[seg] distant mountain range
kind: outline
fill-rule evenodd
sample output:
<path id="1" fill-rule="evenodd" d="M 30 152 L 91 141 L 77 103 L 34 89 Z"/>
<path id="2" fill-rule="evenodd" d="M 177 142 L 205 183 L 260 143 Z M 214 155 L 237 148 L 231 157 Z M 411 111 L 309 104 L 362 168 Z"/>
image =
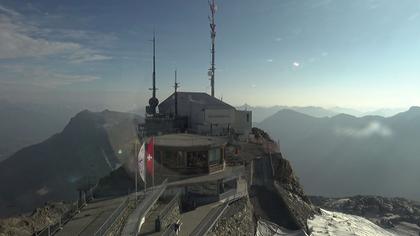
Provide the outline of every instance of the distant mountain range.
<path id="1" fill-rule="evenodd" d="M 337 113 L 340 109 L 329 110 L 318 107 L 292 107 L 292 109 L 277 106 L 269 108 L 244 106 L 253 112 L 254 121 L 261 120 L 257 125 L 279 140 L 283 154 L 291 161 L 307 192 L 312 194 L 338 196 L 357 194 L 375 194 L 389 196 L 399 196 L 420 199 L 420 190 L 416 184 L 420 179 L 419 169 L 420 163 L 420 108 L 415 107 L 391 117 L 371 116 L 358 117 Z M 106 111 L 100 112 L 83 111 L 79 113 L 65 126 L 74 109 L 54 106 L 19 106 L 5 102 L 0 102 L 0 188 L 0 216 L 30 210 L 48 200 L 70 200 L 76 197 L 76 189 L 79 185 L 105 175 L 118 166 L 129 156 L 132 148 L 130 144 L 136 137 L 136 125 L 143 119 L 135 114 Z M 4 157 L 10 155 L 8 159 L 1 161 Z"/>
<path id="2" fill-rule="evenodd" d="M 77 187 L 89 181 L 94 182 L 100 177 L 104 176 L 117 167 L 132 154 L 132 144 L 136 137 L 136 126 L 143 119 L 135 114 L 106 111 L 100 112 L 92 112 L 85 110 L 73 117 L 61 133 L 56 134 L 42 142 L 22 149 L 14 154 L 9 158 L 0 163 L 0 216 L 5 216 L 16 213 L 29 211 L 47 201 L 54 200 L 74 200 L 77 196 Z"/>
<path id="3" fill-rule="evenodd" d="M 327 109 L 322 107 L 312 106 L 301 106 L 303 107 L 295 106 L 282 106 L 278 105 L 269 107 L 257 106 L 250 106 L 246 104 L 237 108 L 244 110 L 249 110 L 253 111 L 253 122 L 260 122 L 269 117 L 273 115 L 279 111 L 285 109 L 293 110 L 307 115 L 320 118 L 325 117 L 331 117 L 342 113 L 352 115 L 357 117 L 370 116 L 375 115 L 387 117 L 394 115 L 405 110 L 401 108 L 389 109 L 387 108 L 364 112 L 353 109 L 347 108 L 335 107 Z"/>
<path id="4" fill-rule="evenodd" d="M 332 196 L 345 196 L 357 194 L 370 194 L 386 196 L 399 196 L 414 199 L 420 199 L 420 189 L 418 184 L 420 180 L 420 107 L 413 107 L 408 110 L 387 118 L 379 116 L 370 116 L 358 117 L 342 114 L 331 117 L 318 118 L 288 109 L 281 110 L 256 125 L 268 132 L 271 136 L 279 140 L 282 152 L 292 163 L 306 190 L 309 194 Z"/>
<path id="5" fill-rule="evenodd" d="M 25 103 L 12 102 L 4 99 L 0 101 L 0 162 L 22 148 L 43 141 L 52 135 L 61 131 L 71 117 L 82 109 L 80 104 L 70 104 L 66 105 L 58 104 L 47 104 Z M 356 110 L 336 107 L 329 109 L 314 106 L 302 107 L 277 106 L 267 107 L 243 105 L 241 109 L 253 110 L 253 122 L 260 122 L 282 109 L 289 109 L 297 111 L 301 113 L 316 117 L 330 117 L 340 113 L 344 113 L 356 116 L 373 115 L 389 116 L 390 114 L 394 114 L 402 110 L 394 109 L 384 109 L 368 113 L 364 113 Z M 144 107 L 140 107 L 128 113 L 140 114 L 144 114 Z M 95 111 L 102 110 L 104 106 L 93 107 Z"/>

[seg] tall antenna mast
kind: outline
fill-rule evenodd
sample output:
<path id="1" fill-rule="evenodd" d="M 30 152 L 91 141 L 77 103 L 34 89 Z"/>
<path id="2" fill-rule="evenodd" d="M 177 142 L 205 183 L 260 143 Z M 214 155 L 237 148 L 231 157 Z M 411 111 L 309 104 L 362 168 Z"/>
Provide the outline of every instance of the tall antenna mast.
<path id="1" fill-rule="evenodd" d="M 210 24 L 211 42 L 211 66 L 209 69 L 209 73 L 211 84 L 211 96 L 215 97 L 214 93 L 215 83 L 215 44 L 216 32 L 215 15 L 217 8 L 216 3 L 215 5 L 215 0 L 209 0 L 210 13 L 211 13 L 209 17 Z"/>
<path id="2" fill-rule="evenodd" d="M 175 105 L 174 103 L 175 111 L 175 116 L 179 115 L 178 114 L 178 97 L 177 90 L 179 87 L 179 83 L 177 81 L 177 70 L 175 70 L 175 77 L 174 90 L 175 90 L 174 94 L 175 100 L 174 98 Z"/>
<path id="3" fill-rule="evenodd" d="M 155 57 L 156 52 L 155 41 L 155 34 L 154 32 L 152 43 L 153 41 L 153 69 L 152 78 L 153 82 L 152 86 L 154 86 L 148 90 L 152 90 L 152 98 L 149 99 L 149 105 L 150 106 L 146 107 L 146 112 L 151 115 L 156 115 L 156 107 L 158 106 L 159 102 L 157 98 L 156 97 L 156 89 L 157 91 L 156 84 L 156 71 L 155 62 L 156 55 Z"/>
<path id="4" fill-rule="evenodd" d="M 153 39 L 153 75 L 152 73 L 153 81 L 153 89 L 152 87 L 153 93 L 153 97 L 156 97 L 156 68 L 155 63 L 156 55 L 155 38 L 155 34 L 154 32 Z"/>

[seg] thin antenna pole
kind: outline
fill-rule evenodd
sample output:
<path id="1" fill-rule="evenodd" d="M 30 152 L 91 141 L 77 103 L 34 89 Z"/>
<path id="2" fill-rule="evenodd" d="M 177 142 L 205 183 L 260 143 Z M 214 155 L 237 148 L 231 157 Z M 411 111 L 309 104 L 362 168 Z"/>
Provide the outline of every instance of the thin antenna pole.
<path id="1" fill-rule="evenodd" d="M 136 161 L 134 162 L 136 163 L 135 166 L 135 198 L 137 202 L 138 183 L 138 161 L 137 157 L 138 158 L 136 154 L 137 152 L 136 147 L 136 143 L 134 143 L 134 149 L 133 153 L 134 151 L 134 156 Z"/>
<path id="2" fill-rule="evenodd" d="M 211 2 L 209 1 L 210 10 L 211 14 L 209 17 L 210 22 L 210 26 L 211 32 L 210 30 L 211 36 L 211 66 L 209 70 L 211 85 L 211 96 L 215 97 L 214 93 L 215 87 L 215 48 L 216 28 L 215 19 L 216 7 L 215 0 L 211 0 Z"/>
<path id="3" fill-rule="evenodd" d="M 156 97 L 156 74 L 155 57 L 156 53 L 155 42 L 156 41 L 155 38 L 155 34 L 154 32 L 153 39 L 153 76 L 152 74 L 153 80 L 153 97 Z"/>
<path id="4" fill-rule="evenodd" d="M 175 112 L 175 117 L 179 116 L 178 115 L 178 97 L 177 90 L 179 87 L 179 83 L 177 81 L 177 70 L 175 69 L 174 73 L 175 77 L 174 90 L 175 90 L 174 92 L 175 100 L 174 98 L 175 105 L 174 103 L 175 110 L 174 108 Z"/>
<path id="5" fill-rule="evenodd" d="M 157 91 L 156 84 L 156 40 L 155 34 L 154 32 L 152 41 L 153 43 L 153 68 L 152 79 L 153 85 L 152 83 L 152 88 L 149 88 L 149 90 L 152 90 L 152 98 L 149 99 L 149 106 L 146 107 L 146 110 L 147 114 L 155 116 L 156 114 L 156 107 L 158 106 L 159 102 L 159 101 L 156 97 L 156 89 Z"/>

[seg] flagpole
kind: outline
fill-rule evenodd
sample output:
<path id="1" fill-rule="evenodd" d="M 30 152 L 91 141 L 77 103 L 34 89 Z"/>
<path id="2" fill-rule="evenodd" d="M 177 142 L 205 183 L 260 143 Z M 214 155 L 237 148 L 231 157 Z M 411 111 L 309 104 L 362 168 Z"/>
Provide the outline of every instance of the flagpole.
<path id="1" fill-rule="evenodd" d="M 154 180 L 155 174 L 155 146 L 154 148 L 155 142 L 155 137 L 152 137 L 153 147 L 153 160 L 152 158 L 153 164 L 153 169 L 152 182 L 154 188 L 155 185 L 155 181 L 154 183 L 155 178 Z"/>
<path id="2" fill-rule="evenodd" d="M 135 167 L 135 196 L 136 202 L 138 197 L 137 195 L 138 189 L 138 179 L 137 181 L 138 177 L 138 159 L 136 147 L 136 143 L 134 143 L 134 154 L 136 162 Z"/>
<path id="3" fill-rule="evenodd" d="M 147 170 L 146 165 L 145 161 L 146 163 L 146 159 L 144 156 L 143 159 L 144 157 L 143 161 L 144 165 L 143 163 L 143 173 L 146 173 L 144 179 L 144 195 L 146 194 L 147 190 Z M 145 145 L 146 143 L 145 139 L 143 139 L 143 144 L 141 145 Z"/>

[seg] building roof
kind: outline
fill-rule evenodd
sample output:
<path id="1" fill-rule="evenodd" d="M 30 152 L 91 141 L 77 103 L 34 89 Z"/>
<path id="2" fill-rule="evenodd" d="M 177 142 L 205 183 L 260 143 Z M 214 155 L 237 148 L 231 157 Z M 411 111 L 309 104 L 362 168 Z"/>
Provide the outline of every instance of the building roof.
<path id="1" fill-rule="evenodd" d="M 178 134 L 170 134 L 158 136 L 155 137 L 155 145 L 165 147 L 181 148 L 200 147 L 215 147 L 223 145 L 227 143 L 228 139 L 224 137 L 206 136 L 191 134 L 180 133 Z"/>
<path id="2" fill-rule="evenodd" d="M 209 95 L 209 94 L 202 92 L 177 92 L 178 96 L 178 106 L 186 106 L 190 103 L 202 105 L 206 107 L 207 108 L 230 109 L 235 109 L 234 107 L 216 98 Z M 175 92 L 166 99 L 160 103 L 159 107 L 170 107 L 174 106 Z"/>

